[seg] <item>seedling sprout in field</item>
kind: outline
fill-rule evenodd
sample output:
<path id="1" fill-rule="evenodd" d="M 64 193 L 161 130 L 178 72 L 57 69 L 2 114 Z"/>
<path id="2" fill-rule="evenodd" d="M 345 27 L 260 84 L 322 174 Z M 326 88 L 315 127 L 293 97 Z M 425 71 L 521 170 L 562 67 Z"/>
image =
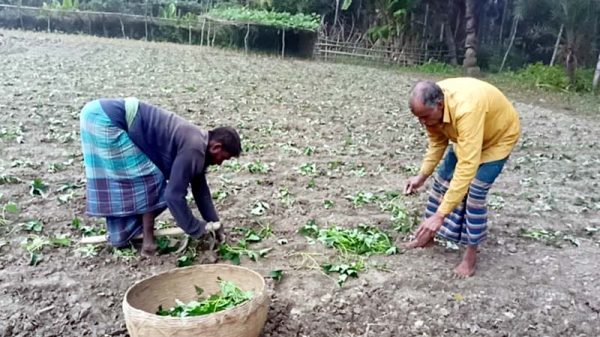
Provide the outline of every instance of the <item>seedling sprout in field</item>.
<path id="1" fill-rule="evenodd" d="M 7 203 L 3 205 L 1 210 L 0 217 L 0 226 L 2 226 L 8 224 L 9 220 L 8 219 L 8 214 L 10 214 L 17 215 L 19 212 L 19 208 L 16 203 L 8 202 Z"/>
<path id="2" fill-rule="evenodd" d="M 38 178 L 36 178 L 31 182 L 30 187 L 30 194 L 33 196 L 40 196 L 43 198 L 45 198 L 47 194 L 49 188 L 47 184 L 44 183 L 42 179 Z"/>
<path id="3" fill-rule="evenodd" d="M 247 170 L 251 173 L 265 173 L 269 172 L 269 166 L 265 163 L 259 160 L 254 161 L 247 164 L 246 165 Z"/>
<path id="4" fill-rule="evenodd" d="M 303 163 L 298 169 L 298 171 L 301 175 L 306 176 L 311 176 L 316 174 L 317 172 L 317 167 L 315 163 Z"/>

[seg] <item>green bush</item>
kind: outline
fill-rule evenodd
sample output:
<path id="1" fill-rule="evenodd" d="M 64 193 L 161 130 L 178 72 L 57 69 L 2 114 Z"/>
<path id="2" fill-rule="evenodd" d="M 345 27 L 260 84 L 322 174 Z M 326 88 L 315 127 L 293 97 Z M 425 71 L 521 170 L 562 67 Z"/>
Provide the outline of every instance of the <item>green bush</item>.
<path id="1" fill-rule="evenodd" d="M 571 84 L 566 74 L 565 68 L 562 66 L 554 66 L 550 67 L 538 62 L 527 66 L 527 67 L 517 72 L 515 76 L 524 81 L 533 84 L 538 87 L 554 91 L 590 92 L 592 89 L 592 83 L 593 71 L 589 69 L 578 69 L 576 72 L 576 80 L 574 84 Z"/>
<path id="2" fill-rule="evenodd" d="M 316 31 L 320 25 L 320 17 L 316 14 L 307 14 L 299 13 L 294 15 L 284 12 L 275 12 L 264 10 L 258 10 L 235 6 L 237 7 L 218 7 L 210 10 L 209 15 L 214 17 L 232 21 L 243 22 L 250 22 L 278 28 L 297 29 L 302 29 L 312 31 Z"/>

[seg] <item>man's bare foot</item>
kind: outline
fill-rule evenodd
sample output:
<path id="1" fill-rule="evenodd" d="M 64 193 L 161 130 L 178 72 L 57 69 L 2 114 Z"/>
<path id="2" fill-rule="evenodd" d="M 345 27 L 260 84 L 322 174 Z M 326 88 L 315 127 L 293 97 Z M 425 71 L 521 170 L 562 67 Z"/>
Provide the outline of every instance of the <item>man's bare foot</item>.
<path id="1" fill-rule="evenodd" d="M 151 257 L 156 255 L 157 251 L 157 246 L 155 242 L 154 233 L 154 223 L 155 215 L 153 212 L 149 212 L 142 215 L 143 229 L 143 240 L 141 252 L 141 256 Z"/>
<path id="2" fill-rule="evenodd" d="M 434 239 L 432 236 L 428 241 L 424 242 L 420 242 L 419 240 L 415 239 L 409 242 L 402 245 L 403 248 L 407 249 L 424 248 L 428 248 L 433 246 L 434 244 Z"/>
<path id="3" fill-rule="evenodd" d="M 476 266 L 476 260 L 477 246 L 468 246 L 463 257 L 463 259 L 459 265 L 454 269 L 455 274 L 460 278 L 465 278 L 473 276 L 475 272 Z"/>
<path id="4" fill-rule="evenodd" d="M 152 242 L 146 242 L 144 241 L 142 245 L 141 252 L 140 252 L 142 256 L 150 257 L 155 256 L 156 256 L 157 251 L 157 247 L 153 239 Z"/>

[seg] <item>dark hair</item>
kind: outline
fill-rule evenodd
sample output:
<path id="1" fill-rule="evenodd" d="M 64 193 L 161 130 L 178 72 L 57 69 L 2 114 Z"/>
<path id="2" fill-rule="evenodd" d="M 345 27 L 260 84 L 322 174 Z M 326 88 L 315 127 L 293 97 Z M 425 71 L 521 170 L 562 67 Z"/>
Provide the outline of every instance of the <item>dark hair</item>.
<path id="1" fill-rule="evenodd" d="M 442 90 L 435 82 L 431 81 L 418 81 L 413 87 L 411 91 L 411 99 L 419 98 L 422 103 L 427 106 L 431 107 L 435 107 L 439 102 L 444 100 L 444 94 Z"/>
<path id="2" fill-rule="evenodd" d="M 238 133 L 235 129 L 231 127 L 226 126 L 224 127 L 218 127 L 214 129 L 209 131 L 209 141 L 214 141 L 218 142 L 222 144 L 224 150 L 228 152 L 231 156 L 235 157 L 239 157 L 242 150 L 240 137 Z"/>

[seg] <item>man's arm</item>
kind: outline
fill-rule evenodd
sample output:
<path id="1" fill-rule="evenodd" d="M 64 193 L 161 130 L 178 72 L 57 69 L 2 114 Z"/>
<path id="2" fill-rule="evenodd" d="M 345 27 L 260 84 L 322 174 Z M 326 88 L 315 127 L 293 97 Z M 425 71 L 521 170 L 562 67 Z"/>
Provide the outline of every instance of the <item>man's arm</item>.
<path id="1" fill-rule="evenodd" d="M 204 160 L 197 158 L 202 157 L 195 153 L 181 153 L 175 159 L 171 171 L 171 175 L 166 188 L 166 199 L 168 207 L 175 219 L 178 226 L 182 228 L 188 235 L 197 238 L 203 234 L 206 226 L 206 222 L 195 218 L 187 204 L 186 197 L 189 185 L 196 172 L 201 172 Z"/>
<path id="2" fill-rule="evenodd" d="M 206 221 L 211 222 L 218 222 L 219 218 L 216 210 L 214 206 L 211 193 L 209 187 L 207 183 L 205 174 L 202 174 L 195 177 L 192 181 L 192 191 L 194 198 L 196 204 L 202 216 Z"/>
<path id="3" fill-rule="evenodd" d="M 458 136 L 455 151 L 458 161 L 449 187 L 437 212 L 444 215 L 448 214 L 462 201 L 468 190 L 470 184 L 476 175 L 480 162 L 484 132 L 485 113 L 479 112 L 468 112 L 460 115 L 457 121 L 457 126 Z"/>

